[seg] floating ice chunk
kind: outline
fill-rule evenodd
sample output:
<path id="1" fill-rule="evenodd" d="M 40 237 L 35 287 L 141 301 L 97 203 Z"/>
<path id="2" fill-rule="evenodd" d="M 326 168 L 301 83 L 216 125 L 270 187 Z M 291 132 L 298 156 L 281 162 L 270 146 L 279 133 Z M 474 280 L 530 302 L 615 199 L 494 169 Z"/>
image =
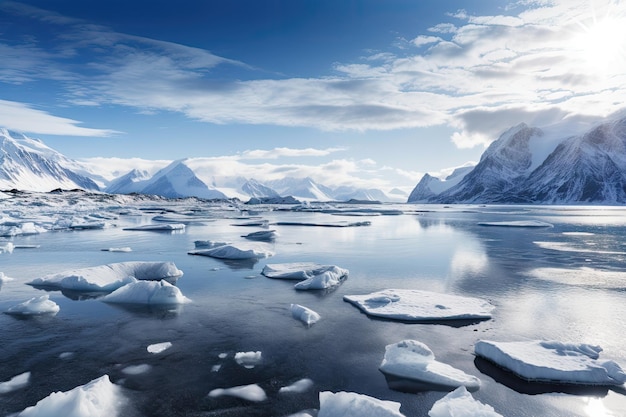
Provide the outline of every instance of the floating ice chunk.
<path id="1" fill-rule="evenodd" d="M 238 364 L 248 369 L 251 369 L 260 364 L 262 360 L 262 352 L 258 351 L 252 351 L 248 352 L 239 352 L 235 354 L 234 358 L 237 363 Z"/>
<path id="2" fill-rule="evenodd" d="M 249 259 L 256 259 L 269 257 L 274 255 L 274 253 L 261 244 L 257 244 L 247 243 L 249 244 L 236 245 L 232 244 L 224 245 L 208 249 L 197 250 L 188 252 L 191 255 L 198 255 L 224 259 L 238 260 Z"/>
<path id="3" fill-rule="evenodd" d="M 24 373 L 17 375 L 13 377 L 8 381 L 0 382 L 0 394 L 5 394 L 16 390 L 24 387 L 28 385 L 31 373 L 29 372 L 24 372 Z"/>
<path id="4" fill-rule="evenodd" d="M 39 401 L 36 405 L 27 408 L 17 415 L 19 417 L 47 417 L 52 416 L 75 417 L 114 417 L 118 415 L 121 408 L 125 401 L 121 393 L 121 389 L 110 382 L 107 374 L 84 385 L 75 388 L 66 392 L 54 392 L 47 397 Z"/>
<path id="5" fill-rule="evenodd" d="M 312 380 L 308 378 L 303 378 L 287 386 L 279 388 L 279 393 L 301 393 L 305 392 L 311 388 L 315 384 Z"/>
<path id="6" fill-rule="evenodd" d="M 344 295 L 344 300 L 350 302 L 369 315 L 390 319 L 409 321 L 466 320 L 481 320 L 490 318 L 492 311 L 495 307 L 488 302 L 481 299 L 426 291 L 402 289 L 389 289 L 365 295 Z"/>
<path id="7" fill-rule="evenodd" d="M 468 374 L 447 364 L 435 360 L 434 354 L 427 345 L 415 340 L 406 340 L 386 346 L 384 358 L 379 368 L 387 378 L 390 388 L 405 391 L 422 391 L 426 389 L 434 389 L 451 390 L 463 385 L 471 390 L 477 390 L 480 386 L 480 380 L 476 377 Z M 411 384 L 415 381 L 419 384 Z M 415 385 L 415 389 L 410 388 Z"/>
<path id="8" fill-rule="evenodd" d="M 312 276 L 305 280 L 295 284 L 294 288 L 298 290 L 318 290 L 331 288 L 340 284 L 348 275 L 348 270 L 334 266 L 329 266 L 328 269 L 320 274 Z"/>
<path id="9" fill-rule="evenodd" d="M 293 317 L 301 321 L 309 327 L 321 319 L 320 315 L 316 312 L 306 307 L 296 304 L 291 304 L 290 309 Z"/>
<path id="10" fill-rule="evenodd" d="M 103 229 L 107 226 L 105 222 L 74 222 L 69 225 L 69 228 L 75 230 L 94 230 Z"/>
<path id="11" fill-rule="evenodd" d="M 269 221 L 267 220 L 254 220 L 242 223 L 232 224 L 232 226 L 247 227 L 268 227 L 269 225 Z"/>
<path id="12" fill-rule="evenodd" d="M 59 358 L 64 360 L 69 359 L 75 356 L 75 353 L 73 352 L 61 352 L 63 353 L 59 354 Z"/>
<path id="13" fill-rule="evenodd" d="M 102 301 L 109 303 L 134 304 L 157 305 L 174 305 L 187 303 L 191 301 L 183 295 L 179 288 L 162 279 L 161 281 L 135 281 L 119 288 L 102 298 Z"/>
<path id="14" fill-rule="evenodd" d="M 592 253 L 597 254 L 625 255 L 626 255 L 626 252 L 622 251 L 611 251 L 605 250 L 595 247 L 577 247 L 565 242 L 534 241 L 536 242 L 532 242 L 543 249 L 566 252 Z"/>
<path id="15" fill-rule="evenodd" d="M 1 245 L 0 246 L 0 254 L 5 253 L 12 253 L 15 247 L 13 243 L 9 242 L 8 243 Z"/>
<path id="16" fill-rule="evenodd" d="M 102 251 L 115 252 L 130 252 L 133 250 L 129 247 L 111 247 L 113 248 L 108 248 L 102 249 Z"/>
<path id="17" fill-rule="evenodd" d="M 270 242 L 275 240 L 275 239 L 278 235 L 276 231 L 274 230 L 266 230 L 268 231 L 263 231 L 253 232 L 246 235 L 241 236 L 250 240 L 261 241 L 266 241 Z"/>
<path id="18" fill-rule="evenodd" d="M 123 230 L 128 231 L 180 231 L 185 230 L 185 224 L 179 223 L 165 223 L 161 224 L 152 224 L 135 226 L 123 228 Z"/>
<path id="19" fill-rule="evenodd" d="M 150 365 L 146 364 L 141 364 L 139 365 L 131 365 L 126 367 L 122 369 L 122 373 L 126 374 L 127 375 L 138 375 L 146 373 L 150 371 L 151 367 Z"/>
<path id="20" fill-rule="evenodd" d="M 351 227 L 370 226 L 372 222 L 368 221 L 348 222 L 349 221 L 327 222 L 289 222 L 283 221 L 281 222 L 277 222 L 274 224 L 281 226 L 295 226 L 318 227 L 331 227 L 335 228 L 346 227 Z"/>
<path id="21" fill-rule="evenodd" d="M 252 384 L 250 385 L 240 386 L 229 388 L 218 388 L 211 391 L 207 394 L 211 397 L 231 396 L 244 399 L 249 401 L 258 402 L 264 401 L 268 398 L 265 392 L 258 384 Z"/>
<path id="22" fill-rule="evenodd" d="M 79 291 L 97 291 L 110 292 L 137 279 L 142 280 L 175 280 L 184 274 L 171 262 L 145 262 L 135 261 L 109 264 L 81 269 L 71 270 L 34 279 L 27 283 L 30 285 L 74 290 Z"/>
<path id="23" fill-rule="evenodd" d="M 511 221 L 489 222 L 479 222 L 478 225 L 485 226 L 513 227 L 553 227 L 553 225 L 549 223 L 535 220 L 521 220 L 519 221 Z"/>
<path id="24" fill-rule="evenodd" d="M 376 398 L 361 394 L 349 392 L 340 392 L 334 393 L 327 391 L 319 392 L 320 409 L 317 417 L 362 417 L 366 416 L 387 417 L 405 417 L 400 412 L 401 404 L 397 402 L 381 400 Z"/>
<path id="25" fill-rule="evenodd" d="M 512 372 L 521 378 L 530 381 L 568 384 L 609 386 L 610 385 L 623 385 L 626 381 L 626 374 L 615 361 L 598 361 L 602 347 L 585 344 L 576 344 L 553 341 L 498 342 L 479 340 L 475 345 L 475 353 L 480 356 Z"/>
<path id="26" fill-rule="evenodd" d="M 502 415 L 496 412 L 490 405 L 486 405 L 474 399 L 465 387 L 461 386 L 435 403 L 429 412 L 429 417 L 502 417 Z"/>
<path id="27" fill-rule="evenodd" d="M 5 237 L 13 237 L 23 235 L 32 235 L 42 233 L 47 231 L 45 228 L 37 225 L 33 222 L 15 223 L 5 223 L 0 226 L 0 236 Z"/>
<path id="28" fill-rule="evenodd" d="M 194 242 L 195 248 L 204 248 L 208 249 L 226 245 L 231 244 L 228 242 L 223 242 L 207 240 L 197 240 Z"/>
<path id="29" fill-rule="evenodd" d="M 27 316 L 38 315 L 55 315 L 60 311 L 60 307 L 53 301 L 49 299 L 49 294 L 45 294 L 38 297 L 34 297 L 27 301 L 10 308 L 6 311 L 6 314 Z"/>
<path id="30" fill-rule="evenodd" d="M 172 342 L 164 342 L 160 343 L 152 344 L 147 347 L 147 351 L 150 353 L 157 354 L 162 352 L 168 349 L 172 346 Z"/>
<path id="31" fill-rule="evenodd" d="M 15 279 L 10 277 L 9 277 L 2 272 L 0 272 L 0 284 L 4 282 L 11 281 Z"/>
<path id="32" fill-rule="evenodd" d="M 332 265 L 324 265 L 308 262 L 297 262 L 295 263 L 267 264 L 263 269 L 262 274 L 269 278 L 295 280 L 305 280 L 322 274 L 328 271 L 332 271 L 343 272 L 345 276 L 348 274 L 348 270 Z"/>

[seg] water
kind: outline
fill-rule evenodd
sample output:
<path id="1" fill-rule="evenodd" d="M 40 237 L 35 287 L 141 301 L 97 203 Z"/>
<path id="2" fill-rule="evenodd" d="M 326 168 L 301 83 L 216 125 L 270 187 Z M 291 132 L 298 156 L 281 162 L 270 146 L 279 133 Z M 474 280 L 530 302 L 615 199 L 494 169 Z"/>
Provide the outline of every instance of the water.
<path id="1" fill-rule="evenodd" d="M 445 392 L 402 393 L 390 390 L 379 368 L 386 345 L 410 338 L 426 343 L 440 360 L 480 378 L 482 387 L 472 396 L 507 416 L 626 416 L 626 397 L 621 389 L 567 387 L 525 383 L 474 357 L 473 344 L 480 339 L 503 341 L 542 339 L 591 343 L 604 347 L 601 358 L 613 359 L 626 368 L 626 286 L 625 261 L 626 209 L 585 207 L 483 207 L 399 206 L 406 214 L 354 218 L 315 212 L 262 211 L 259 216 L 270 221 L 308 222 L 371 221 L 371 226 L 342 228 L 291 226 L 270 226 L 281 234 L 272 246 L 276 256 L 253 263 L 236 263 L 187 254 L 195 240 L 244 241 L 240 236 L 261 229 L 235 226 L 239 212 L 227 212 L 228 217 L 201 224 L 191 223 L 183 233 L 123 231 L 124 226 L 148 223 L 153 214 L 145 212 L 142 216 L 118 216 L 117 227 L 100 230 L 64 231 L 12 238 L 14 244 L 39 244 L 39 249 L 17 249 L 11 254 L 0 254 L 0 271 L 16 279 L 5 283 L 0 290 L 0 312 L 42 292 L 23 284 L 36 277 L 65 270 L 122 261 L 173 261 L 185 274 L 176 284 L 193 302 L 176 309 L 126 308 L 54 290 L 48 294 L 62 309 L 56 316 L 23 320 L 0 314 L 0 382 L 23 372 L 33 372 L 29 386 L 0 396 L 0 416 L 18 412 L 55 391 L 66 391 L 106 374 L 123 388 L 129 402 L 123 416 L 285 416 L 301 410 L 319 408 L 319 391 L 351 391 L 400 402 L 405 416 L 426 416 L 433 403 L 444 396 Z M 497 306 L 492 319 L 461 326 L 437 324 L 411 324 L 371 319 L 342 299 L 343 295 L 367 293 L 387 288 L 410 288 L 486 298 Z M 269 279 L 259 275 L 265 263 L 304 262 L 331 263 L 350 270 L 349 278 L 336 290 L 324 293 L 294 291 L 293 282 Z M 206 396 L 213 389 L 251 384 L 257 383 L 268 393 L 268 400 L 257 404 L 235 398 Z M 309 329 L 289 315 L 290 303 L 302 304 L 318 312 L 323 318 Z M 480 227 L 479 221 L 541 220 L 555 225 L 550 228 Z M 262 363 L 249 370 L 234 363 L 235 352 L 262 351 Z M 304 393 L 278 394 L 279 389 L 302 378 L 312 378 L 315 387 Z M 174 346 L 157 355 L 146 352 L 147 345 L 168 341 Z M 129 376 L 121 370 L 130 365 L 150 364 L 149 372 Z M 130 253 L 105 252 L 100 249 L 130 246 Z M 59 354 L 71 352 L 70 358 L 60 359 Z"/>

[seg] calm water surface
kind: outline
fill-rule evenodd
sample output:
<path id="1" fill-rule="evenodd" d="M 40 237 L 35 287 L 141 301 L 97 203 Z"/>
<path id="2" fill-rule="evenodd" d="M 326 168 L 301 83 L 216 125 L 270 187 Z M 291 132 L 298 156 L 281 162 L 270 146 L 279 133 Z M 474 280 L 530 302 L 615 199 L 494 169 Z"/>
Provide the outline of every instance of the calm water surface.
<path id="1" fill-rule="evenodd" d="M 351 391 L 400 402 L 405 416 L 424 416 L 444 392 L 401 393 L 389 389 L 379 367 L 386 345 L 408 338 L 425 342 L 439 359 L 480 378 L 482 386 L 473 396 L 505 416 L 626 416 L 626 395 L 618 389 L 564 387 L 525 383 L 474 357 L 473 346 L 478 339 L 505 341 L 545 339 L 596 344 L 604 347 L 601 358 L 617 360 L 626 369 L 626 285 L 625 262 L 626 210 L 619 208 L 563 207 L 399 206 L 404 215 L 349 217 L 316 212 L 269 211 L 258 214 L 269 221 L 312 222 L 371 221 L 371 226 L 343 228 L 292 226 L 270 226 L 280 234 L 272 247 L 276 255 L 256 262 L 228 262 L 187 254 L 197 240 L 243 242 L 241 235 L 262 229 L 232 226 L 244 221 L 226 217 L 202 224 L 189 224 L 183 233 L 123 231 L 121 227 L 151 222 L 152 214 L 121 216 L 113 221 L 118 227 L 96 230 L 50 232 L 11 239 L 14 244 L 37 244 L 39 249 L 17 249 L 11 254 L 0 254 L 0 270 L 13 279 L 0 288 L 0 312 L 43 292 L 24 284 L 33 278 L 64 270 L 124 261 L 172 261 L 185 273 L 176 285 L 194 302 L 173 310 L 117 307 L 79 294 L 48 293 L 62 308 L 56 316 L 23 320 L 0 314 L 0 382 L 23 372 L 32 371 L 30 386 L 0 396 L 0 416 L 18 412 L 55 391 L 66 391 L 105 374 L 123 387 L 130 403 L 123 416 L 284 416 L 303 410 L 319 408 L 319 391 Z M 497 307 L 491 320 L 457 326 L 442 324 L 412 324 L 370 319 L 342 299 L 343 295 L 367 293 L 387 288 L 419 289 L 486 298 Z M 265 264 L 306 261 L 334 264 L 350 270 L 349 278 L 333 292 L 299 292 L 293 289 L 294 282 L 268 279 L 259 274 Z M 230 397 L 208 398 L 210 390 L 254 383 L 264 388 L 270 399 L 257 404 Z M 317 311 L 323 318 L 309 329 L 290 316 L 289 304 L 298 303 Z M 555 225 L 548 228 L 485 227 L 479 221 L 541 220 Z M 250 370 L 234 363 L 235 352 L 262 351 L 262 363 Z M 278 389 L 302 378 L 311 378 L 316 385 L 304 394 L 278 394 Z M 148 344 L 170 341 L 173 347 L 157 356 L 146 351 Z M 125 375 L 123 367 L 150 364 L 150 371 L 139 375 Z M 131 246 L 131 253 L 103 252 L 103 248 Z M 59 354 L 71 351 L 70 358 L 60 359 Z"/>

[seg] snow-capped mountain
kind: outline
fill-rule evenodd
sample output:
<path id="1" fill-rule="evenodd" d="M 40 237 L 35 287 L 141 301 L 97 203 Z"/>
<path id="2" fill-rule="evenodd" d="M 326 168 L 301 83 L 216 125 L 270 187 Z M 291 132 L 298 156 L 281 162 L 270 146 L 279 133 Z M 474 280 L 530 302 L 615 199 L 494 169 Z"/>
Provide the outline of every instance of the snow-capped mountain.
<path id="1" fill-rule="evenodd" d="M 123 176 L 113 181 L 105 190 L 106 192 L 123 194 L 136 193 L 155 195 L 171 198 L 180 198 L 193 196 L 208 199 L 224 199 L 229 198 L 218 190 L 209 187 L 195 175 L 193 171 L 186 165 L 184 160 L 176 160 L 166 167 L 160 170 L 154 175 L 145 179 L 145 173 L 134 170 Z"/>
<path id="2" fill-rule="evenodd" d="M 254 179 L 248 179 L 241 187 L 241 191 L 251 197 L 280 197 L 279 193 L 273 189 L 265 185 Z"/>
<path id="3" fill-rule="evenodd" d="M 456 185 L 474 168 L 474 164 L 464 166 L 454 169 L 452 173 L 443 179 L 438 178 L 426 173 L 408 197 L 408 202 L 426 202 L 443 192 Z"/>
<path id="4" fill-rule="evenodd" d="M 287 177 L 282 179 L 267 182 L 267 185 L 274 189 L 282 196 L 292 196 L 301 200 L 306 200 L 329 201 L 334 200 L 333 193 L 331 189 L 323 185 L 317 183 L 312 179 L 308 177 L 300 178 Z"/>
<path id="5" fill-rule="evenodd" d="M 510 129 L 493 142 L 483 154 L 479 163 L 456 184 L 438 192 L 428 185 L 434 181 L 426 175 L 415 188 L 409 198 L 408 202 L 470 203 L 626 203 L 626 117 L 603 121 L 581 134 L 572 135 L 563 128 L 563 135 L 558 135 L 558 126 L 542 129 L 521 124 Z"/>
<path id="6" fill-rule="evenodd" d="M 68 189 L 78 188 L 88 190 L 99 190 L 98 185 L 82 173 L 79 165 L 56 151 L 48 147 L 42 142 L 19 133 L 0 128 L 0 189 L 16 189 L 34 191 L 50 191 L 57 188 Z"/>

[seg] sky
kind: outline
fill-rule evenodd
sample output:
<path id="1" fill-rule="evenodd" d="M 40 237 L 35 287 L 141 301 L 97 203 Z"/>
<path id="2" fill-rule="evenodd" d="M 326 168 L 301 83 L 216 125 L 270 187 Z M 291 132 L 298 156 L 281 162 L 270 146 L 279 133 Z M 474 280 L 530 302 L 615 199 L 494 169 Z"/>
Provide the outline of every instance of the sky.
<path id="1" fill-rule="evenodd" d="M 309 176 L 330 186 L 352 184 L 388 190 L 396 186 L 409 192 L 425 172 L 441 175 L 469 161 L 478 161 L 485 148 L 505 130 L 522 122 L 535 126 L 547 126 L 569 120 L 594 120 L 622 109 L 626 93 L 626 3 L 616 0 L 484 0 L 472 2 L 457 0 L 178 0 L 42 0 L 0 1 L 0 125 L 39 139 L 70 158 L 89 162 L 110 173 L 155 161 L 195 158 L 213 169 L 255 176 L 260 181 L 280 175 Z"/>

